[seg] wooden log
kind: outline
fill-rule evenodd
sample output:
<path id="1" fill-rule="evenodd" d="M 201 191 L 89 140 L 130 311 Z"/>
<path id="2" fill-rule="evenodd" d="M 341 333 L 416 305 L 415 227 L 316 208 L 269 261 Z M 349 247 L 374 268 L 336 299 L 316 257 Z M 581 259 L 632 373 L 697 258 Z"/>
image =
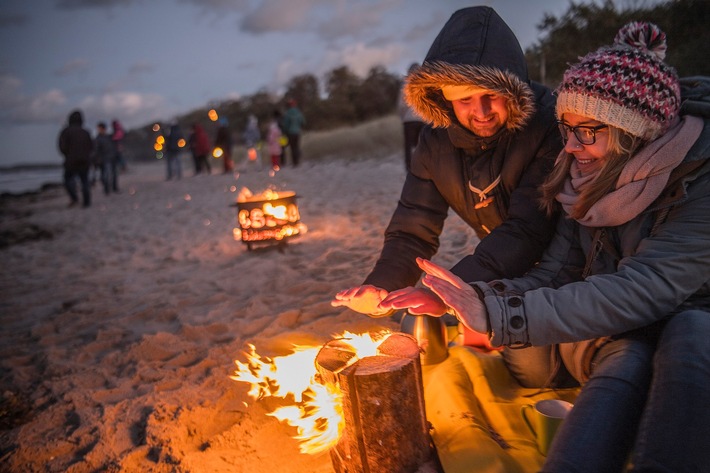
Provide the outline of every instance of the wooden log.
<path id="1" fill-rule="evenodd" d="M 342 393 L 343 411 L 345 426 L 337 444 L 331 451 L 331 459 L 336 473 L 413 473 L 432 460 L 432 447 L 429 432 L 430 426 L 425 417 L 423 390 L 419 350 L 416 340 L 408 334 L 394 333 L 380 346 L 378 354 L 352 362 L 352 356 L 343 354 L 345 346 L 339 343 L 330 346 L 326 345 L 316 358 L 316 365 L 323 379 L 336 380 Z"/>

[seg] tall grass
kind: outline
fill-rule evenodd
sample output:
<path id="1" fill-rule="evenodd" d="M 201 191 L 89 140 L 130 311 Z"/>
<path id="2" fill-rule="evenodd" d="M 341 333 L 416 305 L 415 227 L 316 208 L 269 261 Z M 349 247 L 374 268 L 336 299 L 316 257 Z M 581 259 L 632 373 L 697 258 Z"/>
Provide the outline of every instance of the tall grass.
<path id="1" fill-rule="evenodd" d="M 301 162 L 305 163 L 329 160 L 346 160 L 351 161 L 372 158 L 380 158 L 403 152 L 403 132 L 400 120 L 395 114 L 357 125 L 325 131 L 311 131 L 305 130 L 301 138 Z M 237 145 L 234 150 L 235 160 L 240 161 L 247 151 L 243 145 Z M 268 157 L 264 148 L 262 148 L 262 158 L 264 163 L 268 162 Z"/>
<path id="2" fill-rule="evenodd" d="M 353 160 L 385 157 L 403 150 L 403 134 L 401 122 L 395 114 L 350 127 L 345 127 L 327 131 L 305 133 L 302 138 L 302 149 L 303 159 L 313 161 L 339 159 Z"/>

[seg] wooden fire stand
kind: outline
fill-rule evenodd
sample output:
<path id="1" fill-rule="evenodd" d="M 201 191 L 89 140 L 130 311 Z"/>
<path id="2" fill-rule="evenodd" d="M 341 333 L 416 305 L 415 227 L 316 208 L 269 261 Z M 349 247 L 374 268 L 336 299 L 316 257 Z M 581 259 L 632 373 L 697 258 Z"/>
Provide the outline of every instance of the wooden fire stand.
<path id="1" fill-rule="evenodd" d="M 343 340 L 334 340 L 324 345 L 316 358 L 316 366 L 323 382 L 338 383 L 343 396 L 343 410 L 345 428 L 337 444 L 331 451 L 331 460 L 336 473 L 413 473 L 432 461 L 433 451 L 425 410 L 419 348 L 415 339 L 405 333 L 394 333 L 380 345 L 377 356 L 364 357 L 349 365 L 355 354 L 353 348 Z"/>

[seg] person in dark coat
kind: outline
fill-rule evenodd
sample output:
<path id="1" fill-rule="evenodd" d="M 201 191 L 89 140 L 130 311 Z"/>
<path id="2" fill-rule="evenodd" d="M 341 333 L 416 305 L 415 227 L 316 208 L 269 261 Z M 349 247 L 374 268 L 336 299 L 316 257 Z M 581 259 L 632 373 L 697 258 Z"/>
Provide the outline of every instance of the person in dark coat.
<path id="1" fill-rule="evenodd" d="M 288 140 L 287 145 L 290 151 L 291 161 L 293 167 L 299 166 L 301 155 L 301 146 L 300 142 L 301 138 L 302 130 L 306 122 L 303 114 L 299 108 L 295 99 L 292 98 L 287 101 L 287 109 L 282 117 L 281 127 Z M 286 166 L 286 158 L 284 154 L 282 157 L 282 164 Z"/>
<path id="2" fill-rule="evenodd" d="M 209 161 L 209 155 L 211 150 L 211 146 L 209 138 L 203 127 L 198 123 L 194 123 L 192 126 L 192 132 L 189 138 L 189 144 L 193 157 L 195 169 L 195 175 L 200 174 L 204 168 L 207 174 L 211 174 L 211 167 Z"/>
<path id="3" fill-rule="evenodd" d="M 474 251 L 455 266 L 453 271 L 466 281 L 485 280 L 522 275 L 537 262 L 553 234 L 556 215 L 549 216 L 539 208 L 539 186 L 550 171 L 562 146 L 555 118 L 555 99 L 548 88 L 528 80 L 525 58 L 516 37 L 494 10 L 488 7 L 470 7 L 455 12 L 434 41 L 423 63 L 405 78 L 405 99 L 428 124 L 422 131 L 397 206 L 385 233 L 384 246 L 374 268 L 361 285 L 338 292 L 331 303 L 373 316 L 382 316 L 392 313 L 377 306 L 389 292 L 415 285 L 421 274 L 415 258 L 429 258 L 437 252 L 444 223 L 451 208 L 476 232 L 480 240 Z"/>
<path id="4" fill-rule="evenodd" d="M 182 178 L 182 168 L 181 159 L 182 148 L 184 145 L 184 137 L 181 128 L 177 122 L 173 122 L 170 127 L 165 143 L 165 154 L 167 166 L 167 180 L 170 180 L 174 177 L 179 180 Z"/>
<path id="5" fill-rule="evenodd" d="M 397 109 L 402 125 L 404 144 L 405 170 L 409 170 L 411 165 L 411 158 L 412 152 L 417 146 L 419 139 L 419 135 L 425 124 L 422 120 L 404 98 L 404 83 L 398 95 Z M 408 72 L 413 72 L 419 64 L 414 63 L 409 67 Z"/>
<path id="6" fill-rule="evenodd" d="M 91 165 L 91 158 L 93 147 L 93 141 L 89 132 L 83 126 L 83 113 L 79 110 L 73 110 L 68 117 L 68 125 L 60 133 L 58 139 L 58 147 L 64 158 L 64 186 L 70 198 L 70 206 L 77 205 L 78 199 L 76 180 L 80 181 L 83 207 L 89 207 L 91 203 L 91 190 L 89 180 L 89 172 Z"/>
<path id="7" fill-rule="evenodd" d="M 97 165 L 100 170 L 100 174 L 105 194 L 109 195 L 111 191 L 119 192 L 118 185 L 118 156 L 113 142 L 111 137 L 107 132 L 107 127 L 105 122 L 99 122 L 97 125 L 97 135 L 94 141 L 94 159 Z"/>

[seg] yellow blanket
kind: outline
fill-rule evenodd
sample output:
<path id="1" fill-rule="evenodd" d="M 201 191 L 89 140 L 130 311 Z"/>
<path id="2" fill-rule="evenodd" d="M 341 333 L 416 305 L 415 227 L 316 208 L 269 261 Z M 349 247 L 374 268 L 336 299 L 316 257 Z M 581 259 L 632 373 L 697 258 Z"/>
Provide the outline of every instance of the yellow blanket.
<path id="1" fill-rule="evenodd" d="M 525 473 L 538 471 L 545 459 L 538 451 L 534 438 L 520 414 L 522 406 L 544 399 L 557 398 L 573 402 L 579 389 L 551 390 L 526 389 L 522 387 L 511 377 L 499 352 L 484 353 L 465 346 L 454 346 L 449 349 L 449 356 L 442 364 L 423 366 L 424 392 L 427 418 L 432 425 L 432 437 L 445 473 Z"/>

